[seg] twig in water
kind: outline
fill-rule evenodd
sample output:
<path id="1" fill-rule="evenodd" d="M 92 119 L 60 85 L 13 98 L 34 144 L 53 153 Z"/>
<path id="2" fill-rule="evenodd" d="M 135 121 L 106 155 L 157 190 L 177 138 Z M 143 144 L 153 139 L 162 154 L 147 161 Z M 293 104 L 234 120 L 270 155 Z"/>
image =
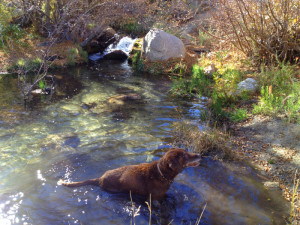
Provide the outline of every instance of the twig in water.
<path id="1" fill-rule="evenodd" d="M 195 224 L 195 225 L 199 225 L 200 222 L 202 217 L 207 205 L 207 203 L 206 203 L 199 218 L 197 220 Z"/>
<path id="2" fill-rule="evenodd" d="M 151 225 L 151 213 L 152 215 L 151 206 L 151 192 L 149 197 L 150 199 L 148 204 L 147 200 L 145 203 L 147 204 L 149 212 L 149 225 Z"/>
<path id="3" fill-rule="evenodd" d="M 139 213 L 141 206 L 138 207 L 136 213 L 135 211 L 135 207 L 133 203 L 131 191 L 130 192 L 130 196 L 132 207 L 132 220 L 131 225 L 133 222 L 133 225 L 135 225 L 135 217 L 141 214 L 139 214 Z"/>

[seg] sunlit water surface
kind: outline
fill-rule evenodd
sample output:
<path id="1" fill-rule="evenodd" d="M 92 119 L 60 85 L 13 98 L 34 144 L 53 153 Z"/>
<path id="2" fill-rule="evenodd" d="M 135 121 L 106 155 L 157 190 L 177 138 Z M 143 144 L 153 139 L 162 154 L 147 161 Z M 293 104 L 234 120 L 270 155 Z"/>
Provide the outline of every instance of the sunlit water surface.
<path id="1" fill-rule="evenodd" d="M 18 91 L 16 79 L 3 76 L 0 82 L 0 172 L 0 224 L 130 224 L 132 219 L 132 206 L 128 195 L 106 193 L 98 187 L 87 186 L 74 189 L 58 185 L 58 179 L 76 181 L 99 177 L 107 170 L 123 166 L 156 160 L 166 152 L 172 139 L 172 123 L 183 119 L 196 121 L 203 107 L 200 101 L 188 102 L 172 98 L 168 92 L 170 85 L 168 80 L 150 76 L 133 74 L 127 64 L 109 63 L 103 63 L 96 71 L 81 68 L 58 72 L 58 75 L 78 81 L 82 86 L 71 95 L 62 93 L 51 101 L 44 97 L 38 96 L 39 102 L 30 110 L 25 111 Z M 266 191 L 251 168 L 234 163 L 224 163 L 205 158 L 199 167 L 187 169 L 176 177 L 163 203 L 152 207 L 152 224 L 194 224 L 206 205 L 200 224 L 284 224 L 283 218 L 286 214 L 288 206 L 276 193 Z M 112 96 L 134 93 L 143 97 L 138 103 L 128 103 L 116 109 L 107 103 Z M 136 199 L 133 203 L 136 211 L 141 204 L 139 216 L 134 217 L 136 224 L 148 224 L 149 214 L 147 205 Z M 70 82 L 63 85 L 73 87 Z"/>

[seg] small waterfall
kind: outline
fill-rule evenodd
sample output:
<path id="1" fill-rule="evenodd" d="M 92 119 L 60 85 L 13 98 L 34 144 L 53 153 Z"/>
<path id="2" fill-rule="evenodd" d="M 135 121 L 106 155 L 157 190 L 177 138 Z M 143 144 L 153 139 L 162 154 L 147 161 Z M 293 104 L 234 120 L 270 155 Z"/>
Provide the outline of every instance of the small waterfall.
<path id="1" fill-rule="evenodd" d="M 132 39 L 132 38 L 126 36 L 121 39 L 120 40 L 117 44 L 110 44 L 105 50 L 101 55 L 101 53 L 97 53 L 89 56 L 89 59 L 93 61 L 96 61 L 103 58 L 106 55 L 116 50 L 121 50 L 127 54 L 128 55 L 132 48 L 136 39 Z"/>

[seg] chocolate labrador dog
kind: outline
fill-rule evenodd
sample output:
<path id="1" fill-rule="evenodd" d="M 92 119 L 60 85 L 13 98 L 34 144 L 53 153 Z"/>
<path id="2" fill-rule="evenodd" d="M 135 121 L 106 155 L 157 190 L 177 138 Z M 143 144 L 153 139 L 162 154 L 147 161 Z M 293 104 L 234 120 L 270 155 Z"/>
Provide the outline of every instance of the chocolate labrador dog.
<path id="1" fill-rule="evenodd" d="M 135 165 L 125 166 L 105 172 L 102 177 L 79 182 L 74 182 L 70 183 L 64 182 L 60 184 L 70 187 L 77 187 L 85 185 L 95 185 L 99 186 L 106 191 L 113 192 L 131 193 L 142 196 L 147 197 L 151 194 L 151 199 L 159 201 L 163 199 L 174 179 L 184 168 L 198 166 L 201 158 L 200 154 L 189 153 L 183 149 L 175 148 L 171 148 L 161 159 L 152 162 Z"/>

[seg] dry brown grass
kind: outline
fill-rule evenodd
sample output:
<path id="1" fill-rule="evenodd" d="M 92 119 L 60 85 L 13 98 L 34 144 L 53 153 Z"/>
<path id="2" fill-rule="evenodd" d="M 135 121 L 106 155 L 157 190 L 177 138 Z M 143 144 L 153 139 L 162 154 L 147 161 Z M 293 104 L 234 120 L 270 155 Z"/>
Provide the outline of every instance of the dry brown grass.
<path id="1" fill-rule="evenodd" d="M 215 157 L 220 159 L 227 158 L 231 159 L 234 158 L 230 146 L 230 135 L 226 132 L 223 131 L 218 128 L 214 127 L 212 128 L 206 127 L 202 130 L 199 129 L 199 127 L 184 121 L 185 122 L 175 122 L 173 126 L 174 145 L 179 146 L 183 146 L 186 148 L 190 149 L 194 152 L 198 152 L 202 155 L 211 155 Z"/>

